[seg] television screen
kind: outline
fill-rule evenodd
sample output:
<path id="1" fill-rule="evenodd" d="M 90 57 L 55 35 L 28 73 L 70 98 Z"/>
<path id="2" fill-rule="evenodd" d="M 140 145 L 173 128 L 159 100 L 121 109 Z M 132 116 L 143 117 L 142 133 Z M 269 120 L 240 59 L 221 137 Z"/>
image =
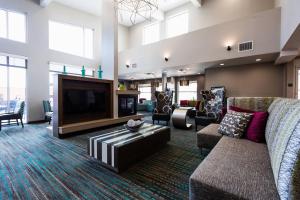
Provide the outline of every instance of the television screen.
<path id="1" fill-rule="evenodd" d="M 106 114 L 106 95 L 104 91 L 91 90 L 75 89 L 65 89 L 63 93 L 64 97 L 63 98 L 63 111 L 65 115 L 76 114 Z"/>

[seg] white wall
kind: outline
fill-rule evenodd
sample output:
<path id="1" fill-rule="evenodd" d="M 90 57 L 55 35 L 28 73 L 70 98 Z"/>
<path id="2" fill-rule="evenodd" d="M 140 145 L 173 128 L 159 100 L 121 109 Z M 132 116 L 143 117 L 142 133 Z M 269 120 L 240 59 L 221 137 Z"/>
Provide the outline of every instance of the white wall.
<path id="1" fill-rule="evenodd" d="M 249 16 L 258 12 L 274 8 L 274 0 L 205 0 L 203 5 L 201 8 L 197 8 L 190 3 L 184 5 L 165 13 L 165 19 L 181 11 L 186 10 L 189 12 L 189 30 L 192 31 L 223 23 L 229 21 Z M 140 46 L 142 42 L 143 27 L 150 22 L 145 22 L 133 26 L 129 28 L 129 48 Z M 165 39 L 165 21 L 160 22 L 161 35 L 161 39 Z"/>
<path id="2" fill-rule="evenodd" d="M 100 64 L 101 34 L 101 18 L 69 8 L 56 3 L 52 3 L 46 8 L 39 7 L 37 0 L 0 0 L 0 7 L 6 9 L 27 13 L 28 29 L 28 39 L 26 44 L 11 41 L 4 39 L 0 39 L 0 52 L 24 56 L 28 57 L 28 62 L 26 90 L 26 94 L 27 98 L 26 102 L 28 111 L 28 121 L 33 121 L 40 120 L 44 118 L 43 114 L 42 101 L 49 98 L 49 84 L 48 65 L 49 61 L 68 64 L 91 67 L 95 67 Z M 84 26 L 95 29 L 94 36 L 94 52 L 95 58 L 91 60 L 84 58 L 70 55 L 50 50 L 48 47 L 48 20 L 53 20 L 61 22 L 68 23 L 75 25 Z M 104 67 L 104 72 L 111 69 Z"/>
<path id="3" fill-rule="evenodd" d="M 129 31 L 128 27 L 122 25 L 118 25 L 118 50 L 119 52 L 127 49 L 129 45 Z"/>
<path id="4" fill-rule="evenodd" d="M 282 7 L 281 10 L 281 47 L 283 48 L 286 44 L 296 29 L 300 24 L 300 1 L 298 0 L 277 0 L 279 5 Z"/>
<path id="5" fill-rule="evenodd" d="M 155 43 L 149 45 L 141 46 L 126 50 L 119 53 L 119 74 L 122 75 L 129 73 L 140 73 L 153 72 L 171 67 L 183 66 L 208 62 L 212 62 L 222 60 L 273 53 L 276 53 L 280 51 L 280 22 L 280 8 L 269 10 L 251 16 L 209 27 L 176 37 L 168 39 Z M 241 53 L 237 52 L 237 43 L 252 40 L 254 41 L 254 50 Z M 228 52 L 225 47 L 228 41 L 231 41 L 234 45 L 232 51 Z M 137 63 L 138 67 L 134 69 L 126 69 L 126 63 Z M 169 60 L 166 64 L 164 57 L 167 53 L 169 56 Z"/>

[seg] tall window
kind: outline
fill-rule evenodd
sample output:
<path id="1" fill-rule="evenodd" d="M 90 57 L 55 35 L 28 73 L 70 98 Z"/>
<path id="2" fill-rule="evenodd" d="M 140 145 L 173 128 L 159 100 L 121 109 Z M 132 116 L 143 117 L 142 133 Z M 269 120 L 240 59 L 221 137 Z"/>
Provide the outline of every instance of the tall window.
<path id="1" fill-rule="evenodd" d="M 297 96 L 299 100 L 300 98 L 300 68 L 298 68 L 297 71 L 297 84 L 298 82 L 297 86 L 298 90 L 297 88 Z"/>
<path id="2" fill-rule="evenodd" d="M 144 27 L 143 32 L 143 43 L 144 45 L 152 43 L 159 41 L 159 23 L 157 22 L 158 23 L 153 23 Z"/>
<path id="3" fill-rule="evenodd" d="M 9 56 L 5 55 L 0 55 L 0 113 L 9 112 L 13 112 L 17 101 L 25 101 L 26 89 L 26 72 L 27 62 L 25 58 Z"/>
<path id="4" fill-rule="evenodd" d="M 81 73 L 82 67 L 78 66 L 67 65 L 63 64 L 55 63 L 50 62 L 49 67 L 49 92 L 50 100 L 52 103 L 53 97 L 53 82 L 54 84 L 53 76 L 56 74 L 62 74 L 64 70 L 64 66 L 66 66 L 66 71 L 68 75 L 79 75 L 80 77 Z M 93 71 L 94 70 L 85 68 L 86 72 L 85 73 L 87 77 L 93 77 Z"/>
<path id="5" fill-rule="evenodd" d="M 93 58 L 93 37 L 94 31 L 91 29 L 78 26 L 74 26 L 72 25 L 49 21 L 49 47 L 50 49 L 67 53 L 78 56 L 85 57 L 91 59 Z"/>
<path id="6" fill-rule="evenodd" d="M 168 38 L 177 36 L 188 32 L 188 13 L 189 12 L 185 11 L 172 16 L 168 17 L 166 21 L 166 37 Z"/>
<path id="7" fill-rule="evenodd" d="M 151 100 L 151 84 L 139 84 L 138 87 L 139 92 L 140 90 L 139 99 L 143 98 L 147 100 Z"/>
<path id="8" fill-rule="evenodd" d="M 178 99 L 179 101 L 184 100 L 197 100 L 197 81 L 190 81 L 189 84 L 189 86 L 180 86 L 179 84 L 178 93 L 179 93 L 178 95 Z"/>
<path id="9" fill-rule="evenodd" d="M 25 43 L 26 41 L 26 16 L 25 14 L 11 11 L 7 11 L 2 9 L 0 9 L 0 37 L 3 38 L 9 39 L 11 40 Z"/>

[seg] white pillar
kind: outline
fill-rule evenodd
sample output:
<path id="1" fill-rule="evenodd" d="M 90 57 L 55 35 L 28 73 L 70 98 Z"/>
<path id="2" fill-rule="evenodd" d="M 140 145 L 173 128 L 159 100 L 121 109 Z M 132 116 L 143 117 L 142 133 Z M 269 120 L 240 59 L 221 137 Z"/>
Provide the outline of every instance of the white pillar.
<path id="1" fill-rule="evenodd" d="M 118 116 L 118 96 L 116 95 L 116 91 L 118 88 L 118 19 L 114 7 L 114 0 L 102 0 L 102 29 L 101 56 L 103 71 L 103 78 L 106 79 L 114 80 L 114 106 L 113 104 L 114 110 L 114 117 L 117 118 Z"/>
<path id="2" fill-rule="evenodd" d="M 162 91 L 165 91 L 166 90 L 167 80 L 167 73 L 163 72 L 162 75 Z"/>

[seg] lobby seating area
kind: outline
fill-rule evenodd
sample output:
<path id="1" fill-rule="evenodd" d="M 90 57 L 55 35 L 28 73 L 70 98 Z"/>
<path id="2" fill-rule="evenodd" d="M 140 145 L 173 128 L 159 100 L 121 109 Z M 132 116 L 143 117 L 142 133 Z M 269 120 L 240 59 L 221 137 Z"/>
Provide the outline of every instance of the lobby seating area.
<path id="1" fill-rule="evenodd" d="M 92 200 L 300 200 L 300 0 L 87 0 L 0 0 L 0 200 L 61 199 Z"/>
<path id="2" fill-rule="evenodd" d="M 299 144 L 299 122 L 300 100 L 277 98 L 240 98 L 228 98 L 228 108 L 231 106 L 239 106 L 240 108 L 252 110 L 258 112 L 268 112 L 269 116 L 265 130 L 265 137 L 266 143 L 258 143 L 245 139 L 236 139 L 221 135 L 218 131 L 220 125 L 212 124 L 206 127 L 197 133 L 197 144 L 199 148 L 211 148 L 212 150 L 208 156 L 199 166 L 195 171 L 190 178 L 190 199 L 201 199 L 212 195 L 217 198 L 236 199 L 244 198 L 259 199 L 285 199 L 292 196 L 296 199 L 300 195 L 298 174 L 300 173 L 299 165 L 300 159 L 299 154 L 300 146 L 295 144 Z"/>

